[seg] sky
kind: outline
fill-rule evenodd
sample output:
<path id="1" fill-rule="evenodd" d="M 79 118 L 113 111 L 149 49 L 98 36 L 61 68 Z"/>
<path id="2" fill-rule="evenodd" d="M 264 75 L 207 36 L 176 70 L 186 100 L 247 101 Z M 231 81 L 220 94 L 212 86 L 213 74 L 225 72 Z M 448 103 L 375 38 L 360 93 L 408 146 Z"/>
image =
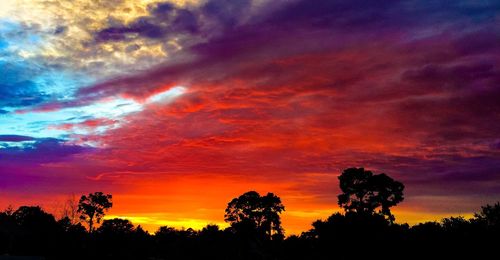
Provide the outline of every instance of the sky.
<path id="1" fill-rule="evenodd" d="M 98 191 L 113 194 L 114 205 L 107 217 L 124 217 L 153 231 L 161 225 L 199 228 L 209 223 L 224 225 L 224 210 L 230 200 L 247 191 L 272 192 L 281 197 L 286 209 L 282 216 L 286 234 L 298 234 L 309 229 L 314 220 L 323 219 L 337 211 L 338 176 L 346 167 L 364 167 L 377 173 L 385 173 L 405 184 L 405 200 L 393 210 L 398 222 L 415 223 L 455 215 L 469 216 L 483 205 L 500 201 L 500 2 L 484 0 L 471 1 L 457 0 L 451 1 L 227 0 L 183 1 L 141 0 L 0 0 L 0 207 L 36 204 L 57 213 L 68 196 Z"/>

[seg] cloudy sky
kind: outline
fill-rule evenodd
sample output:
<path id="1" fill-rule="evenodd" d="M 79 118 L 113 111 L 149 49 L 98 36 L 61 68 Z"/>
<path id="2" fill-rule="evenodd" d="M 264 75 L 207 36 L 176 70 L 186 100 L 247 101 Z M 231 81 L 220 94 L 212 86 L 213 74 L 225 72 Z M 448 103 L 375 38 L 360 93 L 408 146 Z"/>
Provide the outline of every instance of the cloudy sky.
<path id="1" fill-rule="evenodd" d="M 0 208 L 25 204 L 39 204 L 55 212 L 69 195 L 101 191 L 114 194 L 113 216 L 126 217 L 152 231 L 160 225 L 200 227 L 208 223 L 223 224 L 224 208 L 231 199 L 246 191 L 273 192 L 281 197 L 286 207 L 282 222 L 289 235 L 308 229 L 311 222 L 337 211 L 338 175 L 346 167 L 364 167 L 377 173 L 384 172 L 405 184 L 405 201 L 395 209 L 397 221 L 412 223 L 460 214 L 467 216 L 484 204 L 500 199 L 500 5 L 498 1 L 462 1 L 216 0 L 195 1 L 134 0 L 0 0 Z"/>

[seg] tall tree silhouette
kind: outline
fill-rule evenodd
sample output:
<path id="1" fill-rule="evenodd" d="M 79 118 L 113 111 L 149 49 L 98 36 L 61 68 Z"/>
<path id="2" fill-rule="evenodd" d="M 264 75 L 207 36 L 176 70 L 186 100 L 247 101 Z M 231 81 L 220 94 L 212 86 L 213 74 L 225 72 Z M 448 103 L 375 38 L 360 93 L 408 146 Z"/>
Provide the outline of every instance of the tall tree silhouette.
<path id="1" fill-rule="evenodd" d="M 94 223 L 100 223 L 105 214 L 105 211 L 112 207 L 112 195 L 108 194 L 104 194 L 101 192 L 94 192 L 96 193 L 91 193 L 87 195 L 82 195 L 79 201 L 78 208 L 78 213 L 80 213 L 80 219 L 88 224 L 89 228 L 89 233 L 92 233 L 94 230 Z"/>
<path id="2" fill-rule="evenodd" d="M 254 229 L 256 231 L 265 234 L 269 239 L 275 234 L 281 235 L 283 231 L 281 224 L 280 216 L 281 212 L 285 210 L 280 198 L 272 193 L 262 196 L 258 193 L 254 191 L 249 191 L 236 198 L 232 199 L 229 203 L 225 211 L 225 221 L 230 223 L 232 227 L 237 229 L 246 228 Z"/>
<path id="3" fill-rule="evenodd" d="M 343 193 L 338 196 L 338 204 L 348 212 L 354 212 L 364 214 L 374 214 L 376 209 L 380 208 L 379 213 L 387 217 L 393 223 L 394 217 L 390 211 L 390 207 L 394 206 L 404 199 L 403 195 L 404 185 L 400 182 L 394 180 L 385 174 L 374 174 L 370 171 L 367 171 L 363 168 L 349 168 L 344 170 L 338 178 L 340 182 L 340 187 Z"/>

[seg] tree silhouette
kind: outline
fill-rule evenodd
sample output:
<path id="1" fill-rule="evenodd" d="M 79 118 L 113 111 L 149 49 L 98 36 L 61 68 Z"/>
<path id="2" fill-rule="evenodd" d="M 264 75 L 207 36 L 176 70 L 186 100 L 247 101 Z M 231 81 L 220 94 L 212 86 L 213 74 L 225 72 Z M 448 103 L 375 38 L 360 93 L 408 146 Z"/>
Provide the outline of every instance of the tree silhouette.
<path id="1" fill-rule="evenodd" d="M 78 208 L 78 201 L 75 196 L 74 194 L 71 194 L 65 201 L 62 207 L 61 212 L 61 219 L 68 218 L 71 224 L 73 225 L 79 223 Z"/>
<path id="2" fill-rule="evenodd" d="M 15 239 L 18 243 L 11 248 L 15 252 L 23 252 L 29 254 L 33 254 L 37 252 L 41 252 L 45 253 L 53 250 L 56 246 L 57 236 L 63 231 L 59 227 L 53 215 L 46 212 L 39 206 L 21 206 L 14 212 L 13 212 L 11 216 L 17 227 L 13 229 L 16 233 L 14 235 Z"/>
<path id="3" fill-rule="evenodd" d="M 249 191 L 236 198 L 232 199 L 229 203 L 225 211 L 225 221 L 230 223 L 232 227 L 236 229 L 249 231 L 253 230 L 264 234 L 269 238 L 276 234 L 277 235 L 283 234 L 283 230 L 281 226 L 280 216 L 281 212 L 285 210 L 280 198 L 272 193 L 262 196 L 258 193 L 254 191 Z"/>
<path id="4" fill-rule="evenodd" d="M 37 229 L 42 227 L 45 225 L 50 225 L 55 226 L 56 222 L 54 216 L 42 210 L 42 208 L 38 206 L 20 206 L 12 215 L 14 219 L 18 225 L 23 226 L 30 229 Z"/>
<path id="5" fill-rule="evenodd" d="M 230 227 L 224 230 L 215 225 L 209 225 L 199 231 L 188 228 L 161 227 L 154 235 L 150 235 L 139 226 L 135 227 L 129 220 L 117 218 L 103 221 L 102 225 L 92 233 L 88 233 L 81 223 L 73 224 L 68 216 L 55 221 L 55 217 L 37 206 L 22 206 L 15 210 L 10 208 L 0 212 L 0 256 L 7 256 L 7 259 L 18 259 L 17 256 L 30 255 L 29 259 L 67 259 L 69 255 L 74 259 L 181 259 L 185 260 L 198 259 L 260 259 L 264 260 L 325 259 L 382 259 L 386 260 L 399 259 L 407 252 L 412 252 L 412 258 L 433 259 L 490 259 L 492 250 L 498 245 L 500 212 L 500 203 L 483 206 L 474 218 L 454 217 L 445 218 L 438 222 L 421 223 L 411 227 L 407 224 L 390 223 L 384 214 L 377 212 L 370 214 L 359 213 L 355 210 L 334 214 L 325 220 L 319 220 L 312 223 L 312 229 L 297 236 L 291 236 L 285 239 L 269 239 L 269 231 L 277 233 L 276 227 L 280 227 L 279 216 L 284 209 L 278 197 L 271 193 L 263 197 L 255 192 L 247 192 L 229 203 L 225 219 L 233 221 Z"/>
<path id="6" fill-rule="evenodd" d="M 117 218 L 113 218 L 115 219 L 111 219 L 103 221 L 102 225 L 97 229 L 97 232 L 102 233 L 107 233 L 121 235 L 129 234 L 133 232 L 134 230 L 134 226 L 129 220 L 125 219 Z"/>
<path id="7" fill-rule="evenodd" d="M 94 223 L 100 223 L 105 214 L 105 211 L 112 207 L 112 195 L 108 194 L 104 194 L 101 192 L 94 192 L 96 193 L 91 193 L 87 195 L 82 195 L 79 201 L 78 208 L 78 213 L 80 213 L 80 219 L 88 224 L 89 228 L 89 233 L 92 233 L 94 230 Z"/>
<path id="8" fill-rule="evenodd" d="M 480 212 L 474 214 L 475 220 L 486 225 L 490 227 L 500 228 L 500 202 L 498 202 L 493 205 L 491 205 L 487 204 L 486 206 L 482 206 Z"/>
<path id="9" fill-rule="evenodd" d="M 394 217 L 390 211 L 390 207 L 394 206 L 404 199 L 403 195 L 404 185 L 401 183 L 392 179 L 384 173 L 375 175 L 370 171 L 365 171 L 364 168 L 349 168 L 344 170 L 338 178 L 340 182 L 340 187 L 343 193 L 338 196 L 338 204 L 348 212 L 354 212 L 362 214 L 374 214 L 376 209 L 380 208 L 379 213 L 387 217 L 391 223 L 394 221 Z"/>

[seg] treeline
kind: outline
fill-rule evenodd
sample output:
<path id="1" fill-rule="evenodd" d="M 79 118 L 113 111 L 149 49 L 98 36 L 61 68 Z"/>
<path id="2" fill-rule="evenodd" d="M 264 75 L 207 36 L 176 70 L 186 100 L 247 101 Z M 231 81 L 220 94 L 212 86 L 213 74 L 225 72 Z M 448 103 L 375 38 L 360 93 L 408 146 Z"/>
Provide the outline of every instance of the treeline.
<path id="1" fill-rule="evenodd" d="M 341 192 L 338 197 L 339 205 L 344 209 L 344 213 L 335 213 L 326 220 L 318 220 L 312 224 L 312 229 L 301 234 L 285 237 L 279 215 L 286 209 L 279 197 L 271 193 L 262 196 L 253 190 L 229 201 L 224 217 L 231 226 L 223 230 L 215 225 L 208 225 L 201 230 L 161 227 L 153 234 L 144 231 L 141 226 L 135 226 L 127 219 L 103 219 L 107 210 L 112 207 L 112 196 L 99 192 L 83 195 L 79 200 L 75 213 L 58 219 L 37 206 L 22 206 L 15 210 L 8 209 L 0 213 L 0 255 L 31 256 L 42 256 L 47 259 L 235 259 L 467 259 L 495 259 L 499 256 L 497 248 L 500 244 L 500 203 L 484 206 L 470 219 L 459 217 L 446 218 L 439 222 L 427 222 L 412 226 L 396 223 L 389 209 L 403 201 L 404 185 L 383 174 L 374 174 L 361 168 L 352 168 L 344 170 L 339 177 Z"/>

